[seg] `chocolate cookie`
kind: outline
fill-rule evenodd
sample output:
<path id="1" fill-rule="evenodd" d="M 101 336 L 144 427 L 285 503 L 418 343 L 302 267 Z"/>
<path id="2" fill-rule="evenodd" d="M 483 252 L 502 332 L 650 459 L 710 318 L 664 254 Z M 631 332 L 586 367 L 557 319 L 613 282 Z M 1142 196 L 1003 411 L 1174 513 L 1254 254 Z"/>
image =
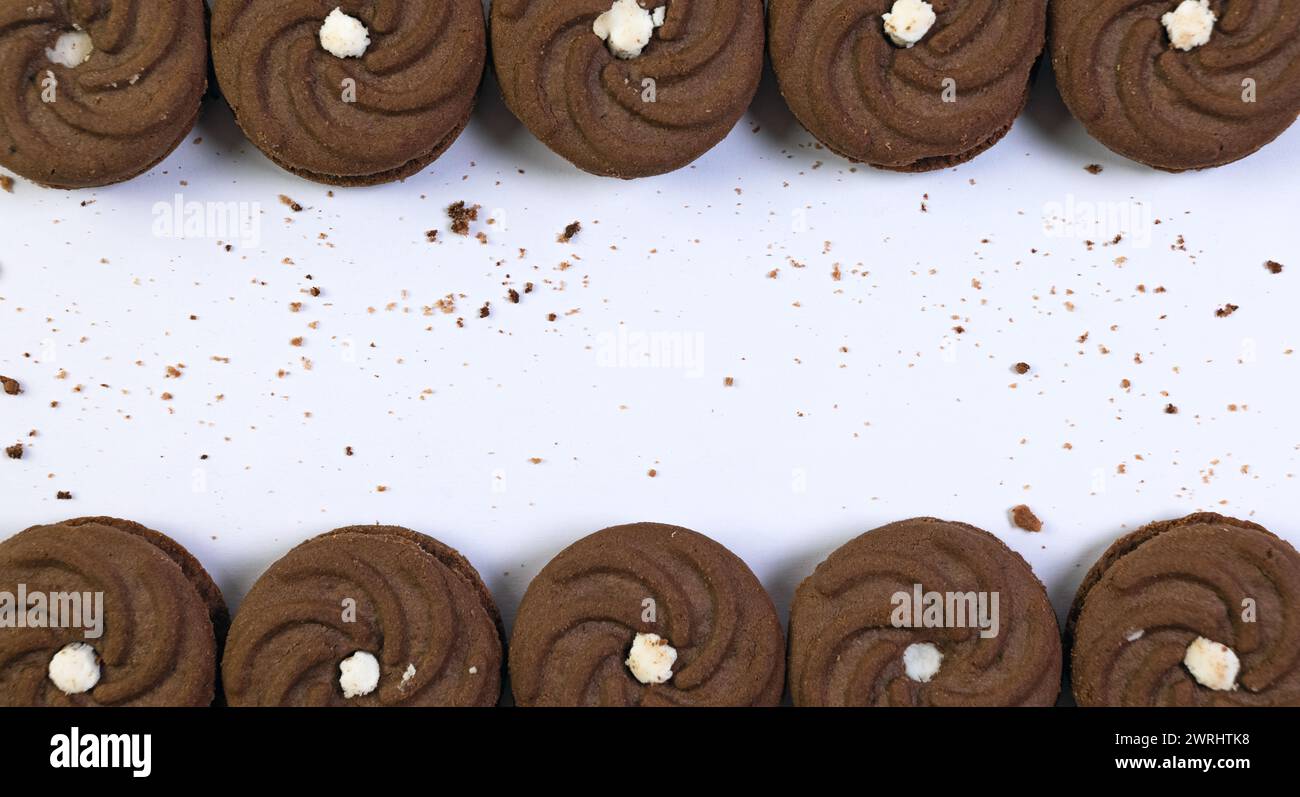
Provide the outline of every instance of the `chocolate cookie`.
<path id="1" fill-rule="evenodd" d="M 832 553 L 797 589 L 791 611 L 789 665 L 791 693 L 796 706 L 1053 706 L 1060 688 L 1062 654 L 1058 626 L 1045 589 L 1022 558 L 989 533 L 969 525 L 930 518 L 919 518 L 890 524 L 857 537 Z"/>
<path id="2" fill-rule="evenodd" d="M 1300 706 L 1300 556 L 1295 549 L 1257 524 L 1211 513 L 1199 513 L 1177 520 L 1154 523 L 1118 539 L 1084 577 L 1066 625 L 1072 639 L 1071 672 L 1076 701 L 1082 706 L 1240 706 L 1255 705 Z"/>
<path id="3" fill-rule="evenodd" d="M 173 539 L 132 522 L 110 518 L 83 518 L 26 530 L 0 544 L 0 706 L 206 706 L 213 702 L 219 644 L 228 624 L 228 613 L 220 592 L 198 561 Z"/>
<path id="4" fill-rule="evenodd" d="M 607 528 L 575 542 L 550 561 L 529 585 L 515 621 L 509 657 L 511 681 L 516 703 L 522 706 L 769 706 L 778 704 L 784 688 L 783 631 L 769 596 L 743 561 L 711 539 L 683 528 L 649 522 Z"/>
<path id="5" fill-rule="evenodd" d="M 782 93 L 798 120 L 827 147 L 848 159 L 895 171 L 918 172 L 954 166 L 969 160 L 995 144 L 1008 132 L 1027 101 L 1032 71 L 1045 43 L 1047 0 L 937 0 L 927 3 L 916 0 L 771 0 L 769 11 L 770 54 Z"/>
<path id="6" fill-rule="evenodd" d="M 208 80 L 204 0 L 9 0 L 0 4 L 0 164 L 40 184 L 65 189 L 101 186 L 128 180 L 160 162 L 186 137 L 196 121 Z"/>
<path id="7" fill-rule="evenodd" d="M 1293 0 L 1166 0 L 1141 2 L 1082 0 L 1054 0 L 1052 7 L 1052 58 L 1060 91 L 1067 105 L 1094 138 L 1121 155 L 1169 172 L 1224 165 L 1250 155 L 1279 136 L 1300 115 L 1300 9 Z"/>
<path id="8" fill-rule="evenodd" d="M 493 62 L 506 104 L 541 141 L 582 169 L 599 175 L 632 178 L 661 174 L 686 166 L 720 142 L 742 116 L 758 89 L 763 59 L 763 0 L 495 0 L 491 12 Z"/>
<path id="9" fill-rule="evenodd" d="M 468 122 L 486 62 L 486 38 L 482 4 L 477 0 L 367 2 L 359 0 L 215 0 L 212 22 L 212 53 L 219 85 L 248 138 L 277 164 L 301 177 L 333 185 L 370 185 L 403 179 L 422 171 L 452 144 Z"/>
<path id="10" fill-rule="evenodd" d="M 402 527 L 357 526 L 338 529 L 304 542 L 273 564 L 252 587 L 233 622 L 222 666 L 227 700 L 234 706 L 495 706 L 500 694 L 502 648 L 500 618 L 488 589 L 465 557 L 438 541 Z"/>

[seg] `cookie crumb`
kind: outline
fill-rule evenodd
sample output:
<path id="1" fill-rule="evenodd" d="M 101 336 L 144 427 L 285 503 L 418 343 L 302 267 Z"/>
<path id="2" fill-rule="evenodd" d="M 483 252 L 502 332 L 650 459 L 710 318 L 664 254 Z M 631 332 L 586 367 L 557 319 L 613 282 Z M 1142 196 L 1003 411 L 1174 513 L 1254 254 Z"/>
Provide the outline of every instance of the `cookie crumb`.
<path id="1" fill-rule="evenodd" d="M 574 221 L 566 226 L 563 232 L 557 238 L 557 242 L 562 243 L 570 243 L 582 229 L 580 221 Z"/>
<path id="2" fill-rule="evenodd" d="M 354 456 L 354 451 L 353 447 L 349 445 L 345 447 L 345 455 L 349 457 Z"/>
<path id="3" fill-rule="evenodd" d="M 1165 406 L 1164 413 L 1172 415 L 1179 413 L 1179 409 L 1175 404 L 1170 403 Z"/>
<path id="4" fill-rule="evenodd" d="M 1025 362 L 1019 362 L 1014 365 L 1013 370 L 1018 374 L 1023 375 L 1027 373 L 1031 370 L 1031 366 Z"/>
<path id="5" fill-rule="evenodd" d="M 1018 528 L 1031 532 L 1041 532 L 1043 527 L 1043 523 L 1027 505 L 1022 504 L 1014 507 L 1010 511 L 1012 523 Z"/>
<path id="6" fill-rule="evenodd" d="M 10 459 L 18 460 L 22 458 L 24 453 L 24 447 L 22 443 L 17 443 L 4 449 L 6 454 Z"/>
<path id="7" fill-rule="evenodd" d="M 733 377 L 729 376 L 724 378 L 724 387 L 732 387 L 735 385 L 735 381 Z"/>
<path id="8" fill-rule="evenodd" d="M 6 376 L 0 375 L 0 387 L 2 387 L 5 394 L 10 395 L 19 395 L 22 391 L 21 384 L 15 379 Z"/>
<path id="9" fill-rule="evenodd" d="M 1239 306 L 1234 304 L 1229 303 L 1218 309 L 1215 312 L 1216 317 L 1223 318 L 1229 317 L 1239 309 Z"/>
<path id="10" fill-rule="evenodd" d="M 1279 274 L 1283 272 L 1284 266 L 1279 262 L 1270 260 L 1265 263 L 1266 270 L 1273 274 Z"/>
<path id="11" fill-rule="evenodd" d="M 1091 174 L 1096 175 L 1101 173 L 1104 171 L 1104 167 L 1099 164 L 1094 163 L 1085 166 L 1084 170 Z"/>
<path id="12" fill-rule="evenodd" d="M 290 208 L 292 212 L 297 213 L 302 212 L 304 208 L 302 205 L 286 195 L 282 194 L 279 197 L 279 201 L 286 206 Z"/>
<path id="13" fill-rule="evenodd" d="M 451 222 L 451 229 L 453 233 L 463 236 L 468 236 L 471 222 L 477 221 L 478 217 L 479 205 L 468 206 L 465 201 L 459 200 L 448 207 L 446 212 Z"/>
<path id="14" fill-rule="evenodd" d="M 653 478 L 657 477 L 657 469 L 652 468 L 647 471 L 647 475 L 649 478 Z"/>
<path id="15" fill-rule="evenodd" d="M 0 175 L 0 189 L 12 194 L 15 182 L 13 178 L 6 175 Z"/>
<path id="16" fill-rule="evenodd" d="M 70 491 L 58 491 L 56 494 L 56 500 L 71 500 L 73 496 Z"/>

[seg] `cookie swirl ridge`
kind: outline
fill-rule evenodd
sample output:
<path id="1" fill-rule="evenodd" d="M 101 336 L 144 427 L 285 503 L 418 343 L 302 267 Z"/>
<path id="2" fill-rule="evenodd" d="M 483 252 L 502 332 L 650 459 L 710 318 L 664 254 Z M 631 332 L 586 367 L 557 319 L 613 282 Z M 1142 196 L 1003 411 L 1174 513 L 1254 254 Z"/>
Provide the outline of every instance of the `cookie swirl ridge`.
<path id="1" fill-rule="evenodd" d="M 124 181 L 144 172 L 165 158 L 193 128 L 206 87 L 207 57 L 203 0 L 15 0 L 0 4 L 0 164 L 36 182 L 58 188 L 94 187 Z M 88 34 L 93 47 L 86 61 L 75 66 L 57 63 L 50 55 L 61 35 L 76 31 Z"/>
<path id="2" fill-rule="evenodd" d="M 1045 591 L 1025 561 L 995 537 L 973 526 L 928 517 L 894 523 L 861 535 L 833 552 L 798 588 L 791 610 L 789 675 L 792 698 L 800 706 L 1053 705 L 1059 690 L 1061 647 L 1056 618 Z M 921 606 L 913 606 L 905 623 L 895 614 L 901 594 L 911 597 L 916 593 L 937 594 L 946 602 L 954 596 L 986 596 L 987 606 L 996 606 L 996 624 L 986 627 L 995 634 L 986 637 L 972 617 L 945 617 L 936 622 L 920 624 Z M 943 655 L 937 670 L 923 681 L 912 678 L 905 663 L 907 650 L 914 645 L 931 646 Z"/>
<path id="3" fill-rule="evenodd" d="M 608 528 L 577 541 L 555 557 L 529 585 L 516 618 L 510 651 L 511 684 L 517 704 L 561 706 L 733 706 L 776 705 L 784 687 L 783 634 L 771 600 L 749 568 L 726 548 L 701 534 L 679 527 L 648 522 Z M 634 677 L 625 661 L 638 634 L 655 634 L 677 652 L 668 681 L 647 684 Z"/>
<path id="4" fill-rule="evenodd" d="M 222 667 L 227 698 L 233 706 L 495 706 L 500 693 L 501 637 L 496 607 L 473 567 L 459 554 L 434 539 L 396 526 L 345 527 L 302 543 L 271 566 L 252 587 L 232 625 Z M 365 695 L 347 696 L 340 687 L 340 663 L 359 651 L 374 657 L 379 669 L 377 683 Z"/>
<path id="5" fill-rule="evenodd" d="M 486 35 L 482 5 L 476 0 L 451 0 L 436 3 L 404 0 L 216 0 L 212 21 L 212 50 L 218 81 L 244 132 L 271 160 L 301 176 L 332 184 L 365 185 L 401 179 L 421 171 L 453 143 L 468 121 L 486 62 Z M 365 26 L 370 42 L 361 58 L 340 58 L 323 49 L 319 36 L 324 20 L 337 8 Z"/>
<path id="6" fill-rule="evenodd" d="M 1281 135 L 1300 115 L 1300 6 L 1291 0 L 1215 0 L 1209 5 L 1218 19 L 1208 42 L 1187 52 L 1173 47 L 1161 19 L 1178 4 L 1159 0 L 1057 0 L 1052 7 L 1052 55 L 1059 88 L 1068 106 L 1092 136 L 1119 154 L 1169 172 L 1220 166 L 1248 156 Z"/>
<path id="7" fill-rule="evenodd" d="M 722 140 L 740 119 L 758 89 L 763 59 L 763 5 L 761 0 L 641 0 L 645 9 L 664 7 L 664 20 L 641 55 L 627 60 L 616 58 L 593 30 L 593 22 L 611 7 L 611 0 L 497 0 L 492 7 L 493 61 L 506 103 L 540 140 L 577 166 L 594 174 L 631 178 L 665 173 L 690 164 Z"/>
<path id="8" fill-rule="evenodd" d="M 14 613 L 0 627 L 0 706 L 207 706 L 213 701 L 218 643 L 214 623 L 221 626 L 227 613 L 219 592 L 197 562 L 171 539 L 132 523 L 108 518 L 87 518 L 27 529 L 0 544 L 0 590 L 10 596 L 27 595 L 27 606 L 14 605 L 9 608 L 27 618 L 19 624 Z M 60 650 L 75 643 L 92 646 L 100 676 L 89 691 L 69 694 L 57 686 L 48 673 L 51 661 Z M 102 594 L 100 631 L 91 631 L 96 592 Z M 62 607 L 81 606 L 80 620 L 68 616 Z M 36 595 L 44 602 L 44 619 L 37 622 Z"/>
<path id="9" fill-rule="evenodd" d="M 1300 554 L 1286 542 L 1256 524 L 1211 513 L 1200 513 L 1177 520 L 1154 523 L 1117 540 L 1085 577 L 1077 595 L 1068 625 L 1073 642 L 1071 660 L 1074 693 L 1080 705 L 1300 706 Z M 1239 672 L 1231 689 L 1206 688 L 1184 662 L 1190 645 L 1199 637 L 1229 647 L 1239 659 Z"/>
<path id="10" fill-rule="evenodd" d="M 894 45 L 886 34 L 882 15 L 890 11 L 892 0 L 772 0 L 769 13 L 769 48 L 782 93 L 798 120 L 830 149 L 847 158 L 895 171 L 922 171 L 960 164 L 990 147 L 1007 133 L 1026 102 L 1032 69 L 1045 44 L 1046 0 L 932 0 L 936 21 L 927 35 L 909 49 Z"/>

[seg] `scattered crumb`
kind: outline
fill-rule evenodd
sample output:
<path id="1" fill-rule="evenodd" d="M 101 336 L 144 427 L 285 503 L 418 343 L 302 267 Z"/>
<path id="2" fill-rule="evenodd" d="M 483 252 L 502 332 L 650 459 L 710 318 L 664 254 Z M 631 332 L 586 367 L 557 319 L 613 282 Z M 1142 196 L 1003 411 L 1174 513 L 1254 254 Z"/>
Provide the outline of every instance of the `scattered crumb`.
<path id="1" fill-rule="evenodd" d="M 279 201 L 284 205 L 290 208 L 294 213 L 302 212 L 304 208 L 302 205 L 286 195 L 282 194 L 279 197 Z"/>
<path id="2" fill-rule="evenodd" d="M 1014 507 L 1010 510 L 1011 520 L 1014 526 L 1023 530 L 1031 532 L 1040 532 L 1043 527 L 1043 523 L 1027 505 L 1022 504 Z"/>
<path id="3" fill-rule="evenodd" d="M 0 190 L 10 193 L 13 193 L 14 179 L 6 175 L 0 175 Z"/>
<path id="4" fill-rule="evenodd" d="M 1175 405 L 1170 403 L 1165 406 L 1164 412 L 1171 415 L 1178 414 L 1179 408 Z"/>
<path id="5" fill-rule="evenodd" d="M 565 227 L 564 231 L 556 238 L 559 243 L 569 243 L 582 229 L 580 221 L 574 221 Z"/>
<path id="6" fill-rule="evenodd" d="M 24 453 L 24 447 L 22 443 L 17 443 L 4 449 L 6 454 L 11 459 L 17 460 L 22 458 Z"/>
<path id="7" fill-rule="evenodd" d="M 1104 167 L 1102 165 L 1094 163 L 1095 164 L 1090 164 L 1084 167 L 1084 170 L 1091 174 L 1096 175 L 1101 173 L 1104 171 Z"/>
<path id="8" fill-rule="evenodd" d="M 1025 362 L 1018 362 L 1013 368 L 1015 373 L 1023 375 L 1027 373 L 1031 370 L 1031 366 Z"/>
<path id="9" fill-rule="evenodd" d="M 1223 318 L 1230 316 L 1238 310 L 1239 306 L 1229 303 L 1218 309 L 1215 312 L 1216 317 Z"/>
<path id="10" fill-rule="evenodd" d="M 728 376 L 724 378 L 724 387 L 734 387 L 735 383 L 734 377 Z"/>
<path id="11" fill-rule="evenodd" d="M 647 476 L 651 478 L 657 477 L 657 469 L 652 468 L 647 471 Z"/>
<path id="12" fill-rule="evenodd" d="M 0 375 L 0 387 L 2 387 L 5 394 L 12 395 L 19 395 L 22 391 L 21 384 L 15 379 L 6 376 Z"/>
<path id="13" fill-rule="evenodd" d="M 479 205 L 468 206 L 465 201 L 461 200 L 449 206 L 446 211 L 451 223 L 451 229 L 453 233 L 463 236 L 468 236 L 470 223 L 478 220 Z"/>
<path id="14" fill-rule="evenodd" d="M 1279 262 L 1271 260 L 1265 263 L 1265 266 L 1268 271 L 1273 274 L 1279 274 L 1283 272 L 1284 266 Z"/>
<path id="15" fill-rule="evenodd" d="M 73 496 L 70 491 L 58 491 L 56 494 L 56 500 L 71 500 Z"/>

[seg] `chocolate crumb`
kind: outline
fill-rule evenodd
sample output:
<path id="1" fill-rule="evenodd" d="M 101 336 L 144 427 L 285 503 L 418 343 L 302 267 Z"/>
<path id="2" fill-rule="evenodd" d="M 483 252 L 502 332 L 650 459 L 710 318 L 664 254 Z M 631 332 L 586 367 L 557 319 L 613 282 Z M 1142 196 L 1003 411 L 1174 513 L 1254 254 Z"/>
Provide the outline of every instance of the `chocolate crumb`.
<path id="1" fill-rule="evenodd" d="M 647 471 L 647 476 L 651 478 L 657 477 L 657 469 L 652 468 Z"/>
<path id="2" fill-rule="evenodd" d="M 73 496 L 70 492 L 66 491 L 58 491 L 56 494 L 56 500 L 71 500 Z"/>
<path id="3" fill-rule="evenodd" d="M 1215 312 L 1216 317 L 1223 318 L 1230 316 L 1238 310 L 1239 306 L 1229 303 L 1218 309 Z"/>
<path id="4" fill-rule="evenodd" d="M 1165 406 L 1164 412 L 1171 415 L 1178 414 L 1179 408 L 1175 405 L 1170 403 Z"/>
<path id="5" fill-rule="evenodd" d="M 345 455 L 350 457 L 354 455 L 354 450 L 352 446 L 345 446 Z"/>
<path id="6" fill-rule="evenodd" d="M 517 304 L 520 302 L 520 295 L 518 291 L 514 289 L 510 289 L 508 292 L 508 297 L 510 302 Z"/>
<path id="7" fill-rule="evenodd" d="M 1265 263 L 1265 266 L 1268 271 L 1273 274 L 1279 274 L 1283 272 L 1284 266 L 1279 262 L 1270 260 Z"/>
<path id="8" fill-rule="evenodd" d="M 434 229 L 430 229 L 425 232 L 425 236 L 428 242 L 432 243 L 436 242 L 439 232 L 438 230 Z"/>
<path id="9" fill-rule="evenodd" d="M 1031 370 L 1031 366 L 1025 362 L 1020 362 L 1014 365 L 1014 370 L 1015 372 L 1022 375 L 1027 373 Z"/>
<path id="10" fill-rule="evenodd" d="M 18 460 L 22 458 L 24 453 L 24 447 L 22 443 L 17 443 L 4 449 L 6 454 L 10 459 Z"/>
<path id="11" fill-rule="evenodd" d="M 557 238 L 558 243 L 569 243 L 582 229 L 580 222 L 574 221 L 565 227 L 564 231 Z"/>
<path id="12" fill-rule="evenodd" d="M 451 223 L 451 229 L 453 233 L 464 236 L 468 236 L 470 223 L 478 220 L 479 205 L 469 206 L 461 199 L 449 206 L 446 211 Z"/>
<path id="13" fill-rule="evenodd" d="M 20 383 L 16 380 L 6 376 L 0 375 L 0 386 L 7 395 L 19 395 L 22 391 Z"/>
<path id="14" fill-rule="evenodd" d="M 479 318 L 485 318 L 489 317 L 491 312 L 490 307 L 490 302 L 486 302 L 483 306 L 479 311 Z"/>
<path id="15" fill-rule="evenodd" d="M 1090 164 L 1084 167 L 1084 170 L 1091 174 L 1096 175 L 1101 173 L 1104 171 L 1104 167 L 1102 165 L 1094 163 L 1095 164 Z"/>
<path id="16" fill-rule="evenodd" d="M 302 205 L 286 195 L 282 194 L 279 197 L 280 202 L 290 208 L 294 213 L 302 212 L 304 208 Z"/>
<path id="17" fill-rule="evenodd" d="M 1029 532 L 1040 532 L 1043 527 L 1043 523 L 1028 506 L 1023 504 L 1015 506 L 1011 510 L 1011 521 L 1016 527 Z"/>

